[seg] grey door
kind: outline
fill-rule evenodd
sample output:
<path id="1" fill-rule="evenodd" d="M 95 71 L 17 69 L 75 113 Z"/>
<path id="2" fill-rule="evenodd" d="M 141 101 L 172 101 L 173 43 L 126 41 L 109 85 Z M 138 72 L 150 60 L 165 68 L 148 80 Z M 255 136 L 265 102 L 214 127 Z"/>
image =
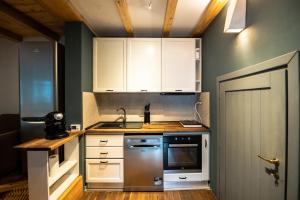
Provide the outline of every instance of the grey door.
<path id="1" fill-rule="evenodd" d="M 219 121 L 220 157 L 220 200 L 283 200 L 285 193 L 285 171 L 286 119 L 286 91 L 285 70 L 276 70 L 278 71 L 269 72 L 228 81 L 221 82 L 219 86 L 220 110 Z"/>

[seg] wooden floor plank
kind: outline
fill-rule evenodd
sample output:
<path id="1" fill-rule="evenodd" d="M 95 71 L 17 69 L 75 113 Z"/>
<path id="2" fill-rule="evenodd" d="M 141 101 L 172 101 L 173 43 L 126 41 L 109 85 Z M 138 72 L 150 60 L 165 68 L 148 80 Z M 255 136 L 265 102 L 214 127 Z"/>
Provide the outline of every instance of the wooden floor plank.
<path id="1" fill-rule="evenodd" d="M 185 191 L 177 191 L 155 192 L 104 192 L 92 191 L 84 192 L 84 194 L 81 200 L 216 200 L 215 195 L 209 190 L 187 190 Z"/>

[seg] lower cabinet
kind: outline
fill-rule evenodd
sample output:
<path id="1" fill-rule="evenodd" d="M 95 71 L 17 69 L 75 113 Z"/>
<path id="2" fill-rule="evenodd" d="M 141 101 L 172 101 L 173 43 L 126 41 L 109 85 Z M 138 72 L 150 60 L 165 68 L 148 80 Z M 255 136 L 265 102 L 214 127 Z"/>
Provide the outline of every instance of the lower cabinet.
<path id="1" fill-rule="evenodd" d="M 202 173 L 176 173 L 172 174 L 164 174 L 164 181 L 174 181 L 178 182 L 193 181 L 202 181 Z"/>
<path id="2" fill-rule="evenodd" d="M 86 153 L 85 157 L 86 173 L 86 181 L 88 189 L 102 189 L 106 188 L 117 189 L 122 189 L 124 184 L 124 163 L 123 140 L 123 135 L 86 135 Z"/>
<path id="3" fill-rule="evenodd" d="M 123 159 L 86 159 L 86 181 L 89 183 L 123 183 L 124 175 L 123 171 L 124 168 L 123 163 Z"/>
<path id="4" fill-rule="evenodd" d="M 86 147 L 86 158 L 89 159 L 110 159 L 114 158 L 118 159 L 119 158 L 123 158 L 123 147 Z"/>
<path id="5" fill-rule="evenodd" d="M 164 174 L 164 190 L 178 190 L 201 189 L 209 189 L 209 186 L 208 181 L 203 180 L 203 173 L 199 172 L 201 173 L 196 172 L 198 173 L 176 173 Z"/>

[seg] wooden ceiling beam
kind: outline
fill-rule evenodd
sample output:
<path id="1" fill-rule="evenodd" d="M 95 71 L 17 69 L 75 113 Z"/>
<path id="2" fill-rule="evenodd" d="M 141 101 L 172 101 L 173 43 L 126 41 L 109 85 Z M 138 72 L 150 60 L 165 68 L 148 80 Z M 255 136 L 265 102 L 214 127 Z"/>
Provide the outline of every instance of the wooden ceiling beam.
<path id="1" fill-rule="evenodd" d="M 163 37 L 168 37 L 170 33 L 174 18 L 177 4 L 178 0 L 168 0 L 167 2 L 167 6 L 164 20 L 163 31 Z"/>
<path id="2" fill-rule="evenodd" d="M 0 34 L 9 39 L 14 41 L 21 42 L 23 39 L 24 38 L 20 35 L 10 31 L 11 30 L 8 30 L 4 28 L 0 27 Z"/>
<path id="3" fill-rule="evenodd" d="M 202 16 L 201 16 L 192 33 L 194 37 L 198 37 L 201 36 L 213 20 L 219 13 L 221 11 L 228 1 L 229 0 L 211 0 L 211 1 L 208 5 Z"/>
<path id="4" fill-rule="evenodd" d="M 49 39 L 56 40 L 56 41 L 60 39 L 60 35 L 42 24 L 36 21 L 32 18 L 21 12 L 10 5 L 1 0 L 0 3 L 0 12 L 2 12 L 12 17 L 18 21 L 21 22 L 26 25 L 39 32 L 49 38 Z"/>
<path id="5" fill-rule="evenodd" d="M 115 3 L 117 7 L 118 11 L 119 14 L 124 27 L 129 36 L 134 36 L 133 28 L 131 20 L 129 13 L 127 1 L 125 0 L 115 0 Z"/>

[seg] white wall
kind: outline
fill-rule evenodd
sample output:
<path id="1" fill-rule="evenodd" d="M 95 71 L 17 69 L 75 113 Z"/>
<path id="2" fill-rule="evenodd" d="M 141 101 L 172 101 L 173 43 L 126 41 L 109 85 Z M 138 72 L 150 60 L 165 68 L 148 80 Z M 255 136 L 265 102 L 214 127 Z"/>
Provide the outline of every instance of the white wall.
<path id="1" fill-rule="evenodd" d="M 0 38 L 0 114 L 7 113 L 15 114 L 19 112 L 19 54 L 18 56 L 19 43 L 8 40 L 4 38 Z"/>

